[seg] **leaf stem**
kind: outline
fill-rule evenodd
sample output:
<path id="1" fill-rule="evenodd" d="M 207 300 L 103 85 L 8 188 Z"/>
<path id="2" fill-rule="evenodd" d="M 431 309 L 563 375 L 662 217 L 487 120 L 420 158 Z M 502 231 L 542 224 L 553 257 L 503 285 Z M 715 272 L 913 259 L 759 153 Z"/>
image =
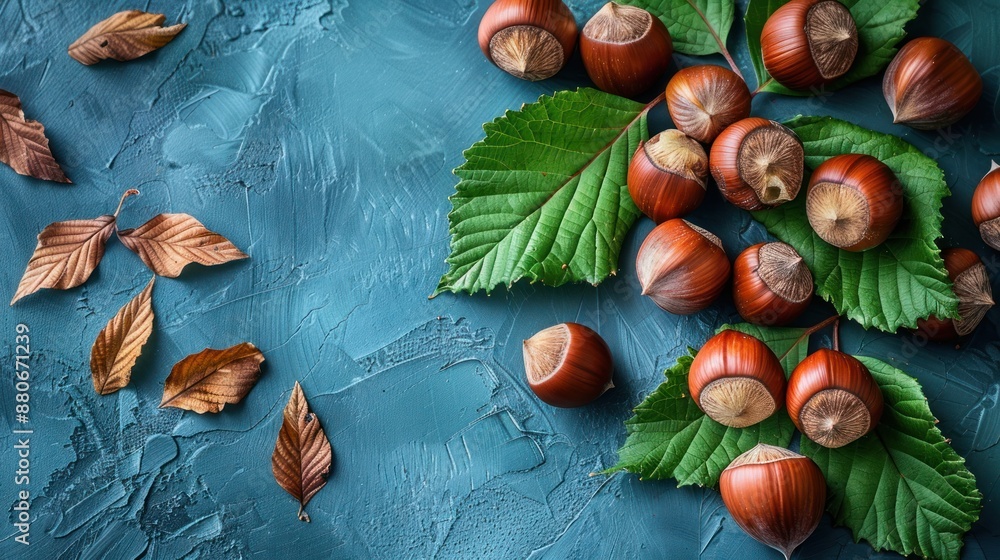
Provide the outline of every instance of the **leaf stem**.
<path id="1" fill-rule="evenodd" d="M 702 20 L 719 47 L 720 52 L 732 69 L 745 83 L 746 81 L 737 65 L 729 52 L 725 43 L 721 38 L 700 8 L 691 0 L 686 1 Z"/>
<path id="2" fill-rule="evenodd" d="M 833 350 L 838 352 L 840 348 L 839 337 L 839 316 L 838 319 L 833 326 Z"/>
<path id="3" fill-rule="evenodd" d="M 792 344 L 786 352 L 781 355 L 779 359 L 782 360 L 788 356 L 788 354 L 804 340 L 822 329 L 834 324 L 839 326 L 840 315 L 835 315 L 805 330 L 801 336 Z M 837 331 L 835 329 L 835 337 Z"/>
<path id="4" fill-rule="evenodd" d="M 770 77 L 762 83 L 758 85 L 756 89 L 750 93 L 752 99 L 754 97 L 758 94 L 761 93 L 763 88 L 767 87 L 769 85 L 774 81 L 773 77 Z"/>
<path id="5" fill-rule="evenodd" d="M 118 205 L 113 215 L 116 219 L 117 218 L 124 203 L 127 198 L 131 196 L 141 194 L 137 189 L 132 188 L 127 190 L 122 196 Z"/>

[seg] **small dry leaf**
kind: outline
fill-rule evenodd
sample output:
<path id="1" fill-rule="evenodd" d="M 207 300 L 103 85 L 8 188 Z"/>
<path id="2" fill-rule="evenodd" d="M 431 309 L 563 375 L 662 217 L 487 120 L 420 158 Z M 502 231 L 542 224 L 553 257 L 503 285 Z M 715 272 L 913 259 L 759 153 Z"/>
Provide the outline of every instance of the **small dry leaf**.
<path id="1" fill-rule="evenodd" d="M 49 288 L 65 290 L 78 286 L 86 282 L 103 257 L 106 243 L 114 229 L 116 218 L 111 215 L 105 215 L 94 219 L 57 222 L 49 225 L 38 235 L 38 243 L 11 302 L 11 306 L 20 299 L 43 288 Z"/>
<path id="2" fill-rule="evenodd" d="M 122 196 L 114 214 L 101 216 L 90 220 L 73 220 L 49 224 L 38 236 L 38 243 L 10 305 L 42 288 L 69 289 L 85 283 L 103 257 L 107 240 L 115 228 L 117 217 L 126 198 L 140 193 L 137 189 L 129 189 Z"/>
<path id="3" fill-rule="evenodd" d="M 326 484 L 332 463 L 332 447 L 315 414 L 309 411 L 307 400 L 298 382 L 296 382 L 289 401 L 284 410 L 283 421 L 272 457 L 272 470 L 275 478 L 279 485 L 300 502 L 298 517 L 301 521 L 309 522 L 310 518 L 304 511 L 304 507 L 317 492 Z"/>
<path id="4" fill-rule="evenodd" d="M 186 214 L 159 214 L 137 228 L 119 231 L 118 235 L 123 244 L 136 253 L 155 274 L 173 278 L 178 276 L 187 264 L 197 263 L 207 266 L 216 265 L 249 257 L 226 238 L 209 230 L 195 218 Z"/>
<path id="5" fill-rule="evenodd" d="M 179 24 L 168 27 L 161 27 L 166 17 L 162 14 L 155 14 L 134 10 L 117 13 L 95 25 L 69 47 L 68 51 L 70 56 L 85 65 L 91 65 L 108 58 L 120 61 L 133 60 L 162 47 L 171 41 L 179 32 L 185 28 L 187 24 Z"/>
<path id="6" fill-rule="evenodd" d="M 149 282 L 143 291 L 122 307 L 99 334 L 93 345 L 90 363 L 95 390 L 102 395 L 114 393 L 129 384 L 132 369 L 152 331 L 154 316 L 152 305 L 152 293 L 155 277 Z"/>
<path id="7" fill-rule="evenodd" d="M 218 413 L 226 404 L 239 403 L 257 382 L 261 374 L 260 365 L 264 360 L 264 355 L 251 343 L 242 343 L 224 350 L 206 349 L 183 359 L 174 366 L 166 380 L 160 407 L 174 407 L 193 411 L 200 414 L 207 412 Z"/>
<path id="8" fill-rule="evenodd" d="M 8 165 L 19 174 L 41 179 L 64 183 L 71 183 L 55 160 L 50 150 L 44 128 L 40 122 L 26 119 L 18 96 L 5 90 L 0 90 L 0 161 Z"/>

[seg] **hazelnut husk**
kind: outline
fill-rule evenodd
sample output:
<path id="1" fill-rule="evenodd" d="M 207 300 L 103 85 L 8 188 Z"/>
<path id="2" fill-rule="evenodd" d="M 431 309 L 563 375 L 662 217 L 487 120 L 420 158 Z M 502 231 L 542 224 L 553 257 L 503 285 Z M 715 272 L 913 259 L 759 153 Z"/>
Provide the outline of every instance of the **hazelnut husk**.
<path id="1" fill-rule="evenodd" d="M 853 356 L 835 350 L 821 349 L 804 359 L 794 370 L 788 381 L 786 396 L 786 406 L 789 415 L 796 427 L 811 440 L 827 448 L 839 448 L 852 442 L 874 430 L 883 413 L 883 397 L 880 389 L 867 367 Z"/>
<path id="2" fill-rule="evenodd" d="M 638 279 L 642 288 L 642 294 L 648 296 L 661 308 L 674 314 L 691 314 L 707 308 L 722 292 L 730 277 L 731 265 L 717 236 L 682 219 L 671 219 L 660 224 L 649 233 L 639 250 L 636 261 Z"/>
<path id="3" fill-rule="evenodd" d="M 580 52 L 586 70 L 591 79 L 601 90 L 621 96 L 632 97 L 648 90 L 664 75 L 670 64 L 673 50 L 671 37 L 663 22 L 642 8 L 609 2 L 585 25 L 580 38 Z"/>
<path id="4" fill-rule="evenodd" d="M 691 397 L 703 412 L 712 419 L 724 425 L 736 428 L 743 428 L 757 423 L 769 417 L 784 404 L 786 378 L 780 362 L 771 349 L 757 338 L 735 330 L 724 330 L 710 339 L 695 356 L 689 371 L 688 384 Z"/>
<path id="5" fill-rule="evenodd" d="M 804 149 L 800 140 L 792 130 L 776 122 L 756 117 L 751 117 L 739 121 L 726 128 L 716 139 L 710 151 L 710 171 L 725 199 L 738 207 L 750 211 L 761 210 L 793 200 L 801 189 L 804 170 Z"/>
<path id="6" fill-rule="evenodd" d="M 972 217 L 985 243 L 994 249 L 1000 250 L 1000 167 L 994 163 L 992 168 L 977 185 L 972 198 Z"/>
<path id="7" fill-rule="evenodd" d="M 715 65 L 698 65 L 679 70 L 669 81 L 665 91 L 665 98 L 671 118 L 677 128 L 689 136 L 705 144 L 711 144 L 725 128 L 738 121 L 749 117 L 751 110 L 751 97 L 745 81 L 730 69 Z"/>
<path id="8" fill-rule="evenodd" d="M 811 303 L 814 291 L 813 277 L 800 254 L 790 245 L 780 242 L 754 244 L 742 252 L 734 262 L 734 300 L 738 313 L 748 322 L 765 326 L 779 326 L 788 324 L 802 314 Z"/>
<path id="9" fill-rule="evenodd" d="M 983 88 L 981 76 L 966 56 L 950 42 L 936 37 L 924 37 L 912 40 L 901 48 L 887 68 L 883 81 L 883 94 L 893 114 L 894 122 L 925 130 L 941 128 L 953 124 L 969 113 L 979 101 Z"/>
<path id="10" fill-rule="evenodd" d="M 648 141 L 640 144 L 629 165 L 627 180 L 629 192 L 639 210 L 658 223 L 682 216 L 696 209 L 704 199 L 708 175 L 708 157 L 700 144 L 677 129 L 670 129 L 657 134 Z"/>
<path id="11" fill-rule="evenodd" d="M 523 355 L 526 374 L 530 388 L 544 402 L 557 407 L 578 407 L 592 402 L 612 387 L 612 358 L 608 346 L 598 333 L 583 325 L 567 322 L 541 330 L 523 343 Z"/>
<path id="12" fill-rule="evenodd" d="M 496 0 L 485 13 L 479 27 L 478 40 L 481 49 L 488 59 L 501 69 L 518 78 L 531 81 L 543 80 L 557 74 L 569 59 L 576 42 L 578 32 L 574 16 L 562 0 Z"/>
<path id="13" fill-rule="evenodd" d="M 949 342 L 972 333 L 981 322 L 994 304 L 991 285 L 987 269 L 978 256 L 972 251 L 961 248 L 950 248 L 942 251 L 941 255 L 949 277 L 953 283 L 953 290 L 959 301 L 958 308 L 959 319 L 942 319 L 931 317 L 917 322 L 918 330 L 930 339 L 939 342 Z"/>
<path id="14" fill-rule="evenodd" d="M 777 82 L 791 89 L 804 90 L 818 87 L 828 83 L 845 74 L 852 66 L 858 51 L 858 34 L 855 22 L 849 10 L 837 0 L 792 0 L 776 10 L 767 20 L 762 30 L 761 45 L 764 65 L 768 72 Z"/>
<path id="15" fill-rule="evenodd" d="M 876 158 L 862 154 L 846 154 L 833 157 L 825 161 L 814 170 L 809 183 L 806 202 L 806 212 L 812 228 L 820 238 L 832 245 L 848 251 L 857 252 L 873 248 L 884 242 L 894 230 L 903 213 L 903 197 L 901 185 L 892 170 Z"/>
<path id="16" fill-rule="evenodd" d="M 781 552 L 787 560 L 792 554 L 816 529 L 823 515 L 826 499 L 826 484 L 822 472 L 812 460 L 787 449 L 765 444 L 758 445 L 737 457 L 722 473 L 720 479 L 720 491 L 724 503 L 737 524 L 754 539 Z"/>

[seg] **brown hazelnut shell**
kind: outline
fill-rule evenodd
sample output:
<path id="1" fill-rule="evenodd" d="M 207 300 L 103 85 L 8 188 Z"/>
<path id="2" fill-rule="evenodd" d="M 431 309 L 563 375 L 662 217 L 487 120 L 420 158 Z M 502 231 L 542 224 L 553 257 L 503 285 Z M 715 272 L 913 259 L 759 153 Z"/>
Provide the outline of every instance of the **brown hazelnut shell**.
<path id="1" fill-rule="evenodd" d="M 822 517 L 826 504 L 826 484 L 822 472 L 812 460 L 789 450 L 765 444 L 758 445 L 736 458 L 722 473 L 720 479 L 720 492 L 727 509 L 739 526 L 753 538 L 781 552 L 786 558 L 790 558 L 794 550 L 814 532 Z"/>
<path id="2" fill-rule="evenodd" d="M 931 340 L 938 342 L 950 342 L 973 332 L 994 304 L 988 271 L 977 254 L 964 248 L 947 248 L 940 253 L 952 283 L 954 291 L 959 300 L 958 310 L 961 320 L 932 318 L 917 321 L 918 330 Z"/>
<path id="3" fill-rule="evenodd" d="M 972 217 L 985 243 L 994 249 L 1000 250 L 1000 167 L 995 166 L 977 185 L 972 198 Z"/>
<path id="4" fill-rule="evenodd" d="M 894 122 L 925 130 L 941 128 L 953 124 L 969 113 L 977 104 L 984 89 L 981 76 L 966 56 L 950 42 L 936 37 L 924 37 L 912 40 L 901 48 L 888 67 L 883 79 L 883 94 L 893 114 Z"/>
<path id="5" fill-rule="evenodd" d="M 609 347 L 600 335 L 586 326 L 570 322 L 566 322 L 540 331 L 523 343 L 523 351 L 526 374 L 530 388 L 543 401 L 553 406 L 566 408 L 582 406 L 591 402 L 613 387 L 612 380 L 613 363 Z"/>
<path id="6" fill-rule="evenodd" d="M 672 313 L 685 315 L 695 313 L 708 307 L 722 293 L 731 274 L 731 265 L 718 237 L 681 219 L 671 219 L 660 224 L 649 233 L 639 250 L 636 260 L 637 274 L 644 295 L 648 296 L 661 308 Z"/>
<path id="7" fill-rule="evenodd" d="M 806 310 L 812 301 L 814 290 L 813 277 L 799 253 L 790 245 L 779 242 L 755 244 L 742 252 L 733 263 L 733 281 L 734 300 L 738 313 L 748 322 L 765 326 L 783 326 L 794 320 Z"/>
<path id="8" fill-rule="evenodd" d="M 668 83 L 665 92 L 665 98 L 672 121 L 677 128 L 689 136 L 705 144 L 711 144 L 725 128 L 738 121 L 749 117 L 751 110 L 751 95 L 743 79 L 730 69 L 715 65 L 696 65 L 679 70 Z"/>
<path id="9" fill-rule="evenodd" d="M 704 199 L 708 174 L 708 158 L 703 148 L 694 140 L 674 128 L 657 134 L 647 142 L 641 143 L 629 165 L 627 180 L 630 195 L 640 211 L 658 223 L 682 216 L 696 209 Z"/>
<path id="10" fill-rule="evenodd" d="M 604 91 L 626 97 L 633 97 L 650 89 L 666 72 L 670 64 L 673 51 L 671 38 L 667 29 L 660 19 L 641 8 L 609 2 L 586 24 L 580 36 L 580 49 L 581 57 L 588 75 L 598 88 Z"/>
<path id="11" fill-rule="evenodd" d="M 779 123 L 756 117 L 751 117 L 735 122 L 719 134 L 712 146 L 709 160 L 711 173 L 722 195 L 731 203 L 744 210 L 755 211 L 779 205 L 794 199 L 801 188 L 804 171 L 804 149 L 800 140 L 792 130 Z"/>
<path id="12" fill-rule="evenodd" d="M 725 330 L 710 338 L 695 357 L 690 368 L 688 380 L 689 391 L 694 402 L 712 419 L 726 426 L 741 428 L 755 424 L 769 417 L 784 404 L 786 379 L 781 363 L 770 348 L 757 338 L 735 330 Z"/>
<path id="13" fill-rule="evenodd" d="M 478 37 L 480 48 L 490 61 L 513 76 L 530 81 L 536 81 L 552 77 L 565 65 L 573 51 L 577 38 L 578 30 L 574 16 L 562 0 L 496 0 L 487 10 L 480 23 Z"/>
<path id="14" fill-rule="evenodd" d="M 821 86 L 832 81 L 846 73 L 853 64 L 858 48 L 858 37 L 857 28 L 850 11 L 836 0 L 792 0 L 775 10 L 766 22 L 761 33 L 761 46 L 764 65 L 768 72 L 777 82 L 791 89 L 804 90 Z"/>
<path id="15" fill-rule="evenodd" d="M 806 357 L 794 370 L 788 381 L 786 396 L 787 411 L 796 428 L 816 443 L 829 448 L 839 448 L 873 431 L 881 417 L 884 405 L 881 390 L 865 365 L 852 356 L 835 350 L 821 349 Z"/>
<path id="16" fill-rule="evenodd" d="M 830 158 L 818 166 L 811 176 L 807 192 L 806 211 L 811 225 L 818 236 L 828 243 L 847 251 L 858 252 L 876 247 L 886 240 L 898 224 L 903 212 L 903 199 L 902 188 L 896 176 L 890 168 L 874 157 L 862 154 L 844 154 Z"/>

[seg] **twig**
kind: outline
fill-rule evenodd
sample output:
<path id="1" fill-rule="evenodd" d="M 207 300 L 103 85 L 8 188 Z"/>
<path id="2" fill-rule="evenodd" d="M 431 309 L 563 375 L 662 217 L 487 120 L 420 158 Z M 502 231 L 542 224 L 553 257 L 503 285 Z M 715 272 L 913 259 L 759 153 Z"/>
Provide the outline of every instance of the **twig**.
<path id="1" fill-rule="evenodd" d="M 832 324 L 839 324 L 840 316 L 833 316 L 807 329 L 790 347 L 786 352 L 781 355 L 779 359 L 782 360 L 787 357 L 789 353 L 805 339 Z"/>

